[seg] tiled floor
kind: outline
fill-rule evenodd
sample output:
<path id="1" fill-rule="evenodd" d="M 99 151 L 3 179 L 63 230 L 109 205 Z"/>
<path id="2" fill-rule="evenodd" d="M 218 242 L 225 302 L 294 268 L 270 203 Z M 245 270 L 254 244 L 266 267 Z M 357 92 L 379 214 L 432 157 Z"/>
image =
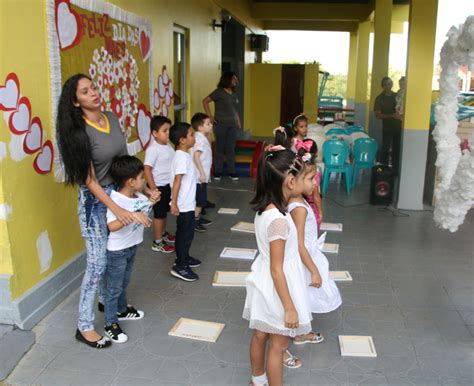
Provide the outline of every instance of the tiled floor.
<path id="1" fill-rule="evenodd" d="M 286 385 L 331 385 L 335 384 L 386 385 L 474 384 L 474 226 L 474 214 L 472 210 L 459 232 L 453 234 L 436 228 L 430 212 L 410 212 L 407 218 L 367 204 L 367 186 L 359 187 L 350 198 L 332 182 L 325 202 L 325 220 L 344 223 L 344 232 L 340 234 L 330 233 L 327 241 L 340 243 L 339 255 L 327 255 L 332 270 L 349 270 L 354 280 L 350 283 L 339 285 L 343 296 L 343 306 L 335 312 L 315 317 L 314 328 L 324 333 L 325 340 L 322 344 L 290 347 L 305 362 L 301 370 L 285 370 Z M 212 288 L 211 281 L 215 270 L 249 270 L 250 262 L 223 261 L 218 256 L 223 246 L 256 247 L 253 235 L 231 233 L 229 227 L 239 220 L 252 221 L 253 215 L 248 204 L 251 196 L 252 183 L 245 179 L 238 182 L 224 181 L 210 186 L 210 198 L 220 206 L 242 208 L 237 216 L 219 215 L 211 209 L 208 217 L 214 220 L 207 234 L 196 234 L 192 249 L 193 255 L 204 260 L 203 266 L 197 269 L 202 279 L 195 283 L 186 283 L 170 277 L 169 270 L 173 257 L 151 252 L 150 247 L 151 232 L 147 230 L 145 243 L 140 248 L 129 295 L 134 304 L 146 311 L 146 317 L 140 321 L 121 323 L 130 338 L 129 343 L 101 351 L 90 349 L 74 340 L 78 291 L 74 293 L 36 327 L 37 342 L 8 379 L 12 384 L 158 384 L 162 385 L 247 384 L 249 379 L 248 343 L 250 332 L 241 316 L 245 294 L 245 289 Z M 180 316 L 222 322 L 227 325 L 217 343 L 211 344 L 169 337 L 166 333 Z M 377 358 L 355 358 L 341 357 L 337 341 L 338 334 L 373 335 L 378 354 Z M 103 326 L 103 315 L 98 313 L 96 326 Z"/>

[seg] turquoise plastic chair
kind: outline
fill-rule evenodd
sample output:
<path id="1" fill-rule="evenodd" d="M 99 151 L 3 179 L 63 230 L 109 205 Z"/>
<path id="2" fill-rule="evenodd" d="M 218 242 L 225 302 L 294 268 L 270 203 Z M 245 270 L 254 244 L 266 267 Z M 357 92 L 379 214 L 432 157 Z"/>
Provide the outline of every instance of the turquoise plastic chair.
<path id="1" fill-rule="evenodd" d="M 325 194 L 329 181 L 330 174 L 333 172 L 338 173 L 344 173 L 346 181 L 346 189 L 348 194 L 350 194 L 352 185 L 352 164 L 346 163 L 350 150 L 348 145 L 345 141 L 337 140 L 327 140 L 323 146 L 323 154 L 325 166 L 322 187 L 322 193 Z"/>
<path id="2" fill-rule="evenodd" d="M 354 165 L 352 181 L 354 187 L 356 183 L 358 175 L 361 169 L 371 169 L 374 165 L 377 152 L 378 148 L 378 144 L 376 140 L 372 138 L 360 138 L 354 141 L 353 148 L 352 152 Z"/>
<path id="3" fill-rule="evenodd" d="M 339 135 L 348 135 L 348 132 L 343 128 L 330 128 L 325 134 L 326 136 Z"/>
<path id="4" fill-rule="evenodd" d="M 349 135 L 355 132 L 365 132 L 365 130 L 362 126 L 358 125 L 354 125 L 346 127 L 346 131 L 347 131 Z"/>

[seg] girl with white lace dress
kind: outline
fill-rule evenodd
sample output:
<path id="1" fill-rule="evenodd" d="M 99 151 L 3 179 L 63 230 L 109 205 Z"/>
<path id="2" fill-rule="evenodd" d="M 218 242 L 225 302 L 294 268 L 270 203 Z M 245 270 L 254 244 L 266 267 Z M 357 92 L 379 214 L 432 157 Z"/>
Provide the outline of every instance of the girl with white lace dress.
<path id="1" fill-rule="evenodd" d="M 298 249 L 296 229 L 291 217 L 287 212 L 287 204 L 290 199 L 301 196 L 304 165 L 301 159 L 294 153 L 279 146 L 272 146 L 263 153 L 259 162 L 255 196 L 251 203 L 257 212 L 255 219 L 255 231 L 259 254 L 254 262 L 246 283 L 247 294 L 242 318 L 249 320 L 249 327 L 254 330 L 250 345 L 250 357 L 252 372 L 251 385 L 266 385 L 277 386 L 283 384 L 283 358 L 288 346 L 288 338 L 310 333 L 312 320 L 305 275 Z M 269 340 L 268 351 L 266 356 L 267 339 Z"/>
<path id="2" fill-rule="evenodd" d="M 314 182 L 314 177 L 316 172 L 315 163 L 315 154 L 306 153 L 304 148 L 301 148 L 298 153 L 305 163 L 306 172 L 304 173 L 302 195 L 291 199 L 288 208 L 297 230 L 298 237 L 299 253 L 305 267 L 305 281 L 312 313 L 328 313 L 338 308 L 342 302 L 339 291 L 334 281 L 329 275 L 329 264 L 327 259 L 321 251 L 323 247 L 326 234 L 319 237 L 316 218 L 313 210 L 304 197 L 311 194 L 315 187 Z M 308 334 L 302 334 L 294 338 L 293 342 L 296 344 L 315 343 L 322 341 L 322 335 L 312 332 Z"/>

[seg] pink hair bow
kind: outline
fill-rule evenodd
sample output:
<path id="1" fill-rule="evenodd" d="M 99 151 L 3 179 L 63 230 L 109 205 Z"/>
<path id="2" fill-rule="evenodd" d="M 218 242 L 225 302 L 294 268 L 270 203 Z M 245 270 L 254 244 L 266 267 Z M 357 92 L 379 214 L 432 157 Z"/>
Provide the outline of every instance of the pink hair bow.
<path id="1" fill-rule="evenodd" d="M 312 145 L 312 141 L 307 141 L 299 140 L 299 138 L 296 142 L 295 146 L 296 150 L 299 150 L 301 148 L 305 149 L 307 153 L 309 153 L 311 149 Z"/>

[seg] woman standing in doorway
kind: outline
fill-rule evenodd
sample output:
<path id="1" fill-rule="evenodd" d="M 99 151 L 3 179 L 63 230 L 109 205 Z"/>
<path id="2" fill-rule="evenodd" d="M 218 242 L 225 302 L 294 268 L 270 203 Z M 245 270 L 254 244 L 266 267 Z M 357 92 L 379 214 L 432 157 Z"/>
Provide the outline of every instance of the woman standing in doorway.
<path id="1" fill-rule="evenodd" d="M 89 77 L 82 74 L 75 74 L 64 83 L 58 106 L 57 127 L 57 141 L 64 166 L 66 184 L 79 186 L 78 203 L 78 212 L 80 229 L 85 242 L 87 254 L 87 263 L 80 294 L 78 327 L 76 333 L 76 339 L 94 348 L 104 348 L 110 346 L 111 341 L 97 333 L 94 328 L 94 318 L 93 307 L 96 293 L 106 267 L 107 226 L 106 221 L 106 212 L 108 207 L 124 225 L 140 221 L 139 217 L 132 213 L 121 208 L 111 200 L 109 196 L 113 188 L 113 181 L 109 173 L 110 166 L 114 157 L 127 154 L 126 141 L 117 118 L 112 112 L 102 113 L 100 109 L 100 98 L 98 90 Z"/>
<path id="2" fill-rule="evenodd" d="M 233 72 L 228 71 L 223 73 L 215 90 L 203 100 L 203 106 L 205 111 L 209 116 L 214 124 L 214 130 L 216 141 L 216 155 L 214 167 L 214 179 L 218 181 L 221 179 L 223 171 L 224 156 L 226 157 L 227 169 L 229 176 L 232 180 L 238 180 L 235 168 L 235 148 L 237 137 L 237 131 L 241 129 L 241 124 L 237 109 L 238 99 L 235 90 L 238 84 L 238 80 L 237 75 Z M 212 116 L 209 105 L 210 101 L 215 103 L 215 116 Z"/>

